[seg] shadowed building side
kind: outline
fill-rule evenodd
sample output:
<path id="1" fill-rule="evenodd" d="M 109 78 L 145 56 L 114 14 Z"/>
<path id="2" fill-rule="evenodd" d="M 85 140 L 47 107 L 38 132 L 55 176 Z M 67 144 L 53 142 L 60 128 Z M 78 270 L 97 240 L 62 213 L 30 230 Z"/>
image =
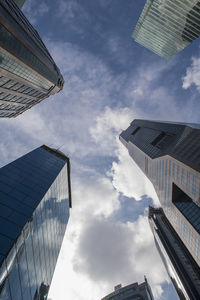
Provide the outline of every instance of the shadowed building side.
<path id="1" fill-rule="evenodd" d="M 195 300 L 199 299 L 200 295 L 200 269 L 177 234 L 167 219 L 162 209 L 163 208 L 157 208 L 149 207 L 149 222 L 153 233 L 156 246 L 164 264 L 168 273 L 181 300 Z"/>

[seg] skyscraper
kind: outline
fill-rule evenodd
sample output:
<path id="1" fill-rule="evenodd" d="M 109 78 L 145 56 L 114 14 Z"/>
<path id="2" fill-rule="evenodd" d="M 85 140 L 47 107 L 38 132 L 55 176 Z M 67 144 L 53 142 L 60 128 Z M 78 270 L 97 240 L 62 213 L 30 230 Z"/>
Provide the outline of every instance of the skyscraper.
<path id="1" fill-rule="evenodd" d="M 167 219 L 164 213 L 162 208 L 157 208 L 149 207 L 149 222 L 153 233 L 156 246 L 159 252 L 168 273 L 181 300 L 196 300 L 200 298 L 200 269 L 175 231 Z"/>
<path id="2" fill-rule="evenodd" d="M 0 46 L 0 117 L 15 117 L 17 116 L 49 96 L 58 92 L 63 88 L 64 80 L 59 70 L 37 32 L 25 17 L 16 3 L 12 0 L 0 0 L 0 35 L 1 39 Z M 20 6 L 21 1 L 17 2 Z"/>
<path id="3" fill-rule="evenodd" d="M 21 9 L 24 4 L 26 0 L 14 0 L 14 2 L 18 5 L 19 9 L 20 7 Z"/>
<path id="4" fill-rule="evenodd" d="M 196 0 L 189 1 L 189 0 L 182 1 L 178 0 L 165 0 L 161 1 L 157 0 L 147 0 L 143 10 L 134 31 L 133 36 L 135 41 L 154 52 L 165 59 L 170 59 L 179 52 L 200 36 L 200 1 Z"/>
<path id="5" fill-rule="evenodd" d="M 165 215 L 182 242 L 197 265 L 200 266 L 200 202 L 200 126 L 197 124 L 192 124 L 139 120 L 134 120 L 131 124 L 129 128 L 121 133 L 120 138 L 121 142 L 126 146 L 131 156 L 152 183 L 156 191 Z"/>
<path id="6" fill-rule="evenodd" d="M 46 298 L 53 274 L 68 220 L 69 216 L 69 209 L 71 205 L 70 168 L 69 158 L 59 151 L 43 145 L 0 169 L 0 300 L 42 300 Z"/>
<path id="7" fill-rule="evenodd" d="M 153 296 L 151 289 L 147 281 L 146 276 L 144 282 L 140 284 L 136 283 L 131 284 L 124 287 L 121 286 L 121 284 L 117 285 L 115 288 L 114 292 L 111 293 L 103 298 L 101 299 L 104 300 L 118 300 L 116 299 L 123 300 L 138 300 L 142 299 L 147 300 L 152 300 L 154 299 Z"/>

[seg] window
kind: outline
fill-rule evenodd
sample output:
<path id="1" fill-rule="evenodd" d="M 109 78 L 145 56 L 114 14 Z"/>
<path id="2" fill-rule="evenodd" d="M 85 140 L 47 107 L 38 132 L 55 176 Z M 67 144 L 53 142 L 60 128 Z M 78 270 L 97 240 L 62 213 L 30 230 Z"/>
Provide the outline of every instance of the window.
<path id="1" fill-rule="evenodd" d="M 169 145 L 171 142 L 173 135 L 169 134 L 170 133 L 161 132 L 152 142 L 151 144 L 156 147 L 160 149 L 162 149 Z"/>
<path id="2" fill-rule="evenodd" d="M 189 235 L 189 244 L 191 248 L 192 246 L 192 230 L 190 228 Z"/>
<path id="3" fill-rule="evenodd" d="M 131 135 L 135 135 L 139 130 L 141 127 L 137 127 L 131 134 Z"/>
<path id="4" fill-rule="evenodd" d="M 148 159 L 149 158 L 145 157 L 145 173 L 148 174 Z"/>
<path id="5" fill-rule="evenodd" d="M 195 254 L 198 258 L 199 250 L 199 242 L 198 238 L 196 238 L 195 243 Z"/>
<path id="6" fill-rule="evenodd" d="M 172 201 L 174 204 L 178 209 L 185 217 L 196 230 L 196 231 L 200 233 L 200 226 L 199 222 L 200 216 L 200 207 L 183 191 L 175 184 L 173 182 L 172 187 Z"/>
<path id="7" fill-rule="evenodd" d="M 187 237 L 187 226 L 184 222 L 184 238 L 186 241 Z"/>
<path id="8" fill-rule="evenodd" d="M 179 183 L 179 169 L 180 169 L 178 165 L 177 167 L 177 183 Z"/>
<path id="9" fill-rule="evenodd" d="M 173 161 L 173 179 L 175 179 L 175 163 Z"/>
<path id="10" fill-rule="evenodd" d="M 181 174 L 181 184 L 184 185 L 184 169 L 182 167 Z"/>
<path id="11" fill-rule="evenodd" d="M 196 195 L 196 176 L 193 176 L 192 190 L 192 194 L 195 195 Z"/>
<path id="12" fill-rule="evenodd" d="M 186 187 L 188 191 L 190 188 L 190 174 L 187 170 L 187 180 Z"/>

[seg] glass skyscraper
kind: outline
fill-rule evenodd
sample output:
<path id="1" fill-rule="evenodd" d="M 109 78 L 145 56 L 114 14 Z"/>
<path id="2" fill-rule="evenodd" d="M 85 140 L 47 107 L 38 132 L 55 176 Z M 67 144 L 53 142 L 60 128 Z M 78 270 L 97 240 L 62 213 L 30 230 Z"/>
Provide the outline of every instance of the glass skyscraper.
<path id="1" fill-rule="evenodd" d="M 69 158 L 59 151 L 43 145 L 0 169 L 0 300 L 42 300 L 46 299 L 63 239 L 69 217 L 69 209 L 71 205 L 70 166 Z"/>
<path id="2" fill-rule="evenodd" d="M 24 4 L 26 0 L 14 0 L 14 2 L 18 5 L 19 9 L 20 7 L 21 9 Z"/>
<path id="3" fill-rule="evenodd" d="M 157 208 L 149 207 L 149 221 L 154 237 L 155 243 L 164 264 L 168 273 L 181 300 L 196 300 L 200 298 L 200 269 L 197 264 L 192 257 L 174 229 L 166 217 L 164 213 L 162 208 Z"/>
<path id="4" fill-rule="evenodd" d="M 171 58 L 200 36 L 200 1 L 196 0 L 162 0 L 164 1 L 156 0 L 147 0 L 143 10 L 134 31 L 133 36 L 135 41 L 167 60 Z"/>
<path id="5" fill-rule="evenodd" d="M 121 142 L 125 145 L 128 150 L 130 155 L 152 183 L 156 191 L 162 207 L 164 214 L 171 225 L 186 248 L 188 254 L 195 262 L 199 269 L 200 265 L 200 126 L 197 124 L 192 124 L 139 120 L 134 120 L 127 130 L 123 131 L 120 136 Z"/>
<path id="6" fill-rule="evenodd" d="M 0 117 L 15 117 L 17 116 L 49 96 L 58 92 L 63 88 L 64 80 L 59 70 L 50 54 L 41 39 L 39 35 L 23 14 L 18 6 L 24 4 L 20 1 L 17 1 L 17 5 L 14 0 L 0 0 L 0 35 L 1 39 L 0 48 Z"/>
<path id="7" fill-rule="evenodd" d="M 101 299 L 104 300 L 149 300 L 154 300 L 152 292 L 150 286 L 147 281 L 146 276 L 144 282 L 140 284 L 136 283 L 131 284 L 124 287 L 121 286 L 121 284 L 117 285 L 115 288 L 114 292 L 111 293 L 103 298 Z"/>

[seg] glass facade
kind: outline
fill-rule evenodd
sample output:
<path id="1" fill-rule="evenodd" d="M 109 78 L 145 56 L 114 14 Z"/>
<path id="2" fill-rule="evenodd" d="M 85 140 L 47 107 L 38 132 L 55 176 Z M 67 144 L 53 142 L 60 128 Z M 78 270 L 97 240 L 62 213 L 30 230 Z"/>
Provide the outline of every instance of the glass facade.
<path id="1" fill-rule="evenodd" d="M 104 300 L 130 300 L 128 299 L 135 300 L 152 300 L 154 299 L 150 286 L 147 281 L 146 276 L 144 282 L 140 284 L 136 283 L 131 284 L 124 287 L 121 286 L 121 284 L 115 287 L 115 291 L 101 299 Z"/>
<path id="2" fill-rule="evenodd" d="M 166 268 L 168 273 L 181 300 L 196 300 L 200 298 L 200 270 L 196 262 L 190 256 L 187 249 L 183 243 L 178 236 L 176 231 L 172 227 L 161 208 L 157 208 L 149 207 L 149 221 L 154 237 L 156 246 Z M 187 226 L 188 225 L 184 224 L 184 236 L 187 240 Z"/>
<path id="3" fill-rule="evenodd" d="M 199 161 L 197 157 L 200 157 L 200 131 L 196 124 L 182 124 L 167 122 L 160 122 L 144 120 L 134 120 L 128 128 L 120 134 L 120 141 L 127 147 L 130 155 L 152 183 L 156 191 L 165 215 L 188 251 L 188 255 L 196 262 L 199 269 L 200 265 L 200 251 L 199 247 L 200 237 L 200 165 Z M 158 143 L 163 142 L 161 137 L 170 136 L 173 138 L 167 140 L 167 143 L 158 148 Z M 134 129 L 140 127 L 140 129 L 132 137 L 131 133 Z M 148 172 L 145 166 L 148 159 Z M 193 154 L 196 158 L 194 161 Z"/>
<path id="4" fill-rule="evenodd" d="M 18 7 L 22 5 L 24 1 L 17 1 L 17 5 L 13 0 L 0 0 L 0 33 L 1 37 L 0 58 L 0 76 L 7 82 L 0 86 L 0 91 L 2 98 L 0 98 L 0 110 L 0 117 L 14 117 L 18 115 L 50 95 L 60 91 L 62 89 L 64 82 L 59 70 L 45 46 L 37 32 L 28 21 Z M 23 95 L 24 87 L 26 91 L 28 90 L 34 90 L 35 92 L 31 95 L 31 99 L 24 98 Z M 13 89 L 13 81 L 15 82 L 15 87 L 17 84 L 19 88 Z M 21 103 L 24 105 L 13 105 L 13 102 Z M 4 99 L 9 103 L 2 103 Z M 12 106 L 7 105 L 12 101 Z M 22 98 L 18 99 L 20 95 Z"/>
<path id="5" fill-rule="evenodd" d="M 143 10 L 133 33 L 133 38 L 142 45 L 167 60 L 171 58 L 200 36 L 200 1 L 196 0 L 162 0 L 164 1 L 156 0 L 147 0 Z"/>
<path id="6" fill-rule="evenodd" d="M 69 216 L 69 207 L 71 207 L 70 168 L 69 159 L 61 153 L 44 145 L 27 154 L 6 166 L 0 169 L 0 300 L 36 300 L 45 299 L 44 297 L 48 292 L 65 231 Z"/>
<path id="7" fill-rule="evenodd" d="M 22 7 L 26 0 L 14 0 L 16 4 L 17 4 L 19 8 L 23 8 Z"/>

